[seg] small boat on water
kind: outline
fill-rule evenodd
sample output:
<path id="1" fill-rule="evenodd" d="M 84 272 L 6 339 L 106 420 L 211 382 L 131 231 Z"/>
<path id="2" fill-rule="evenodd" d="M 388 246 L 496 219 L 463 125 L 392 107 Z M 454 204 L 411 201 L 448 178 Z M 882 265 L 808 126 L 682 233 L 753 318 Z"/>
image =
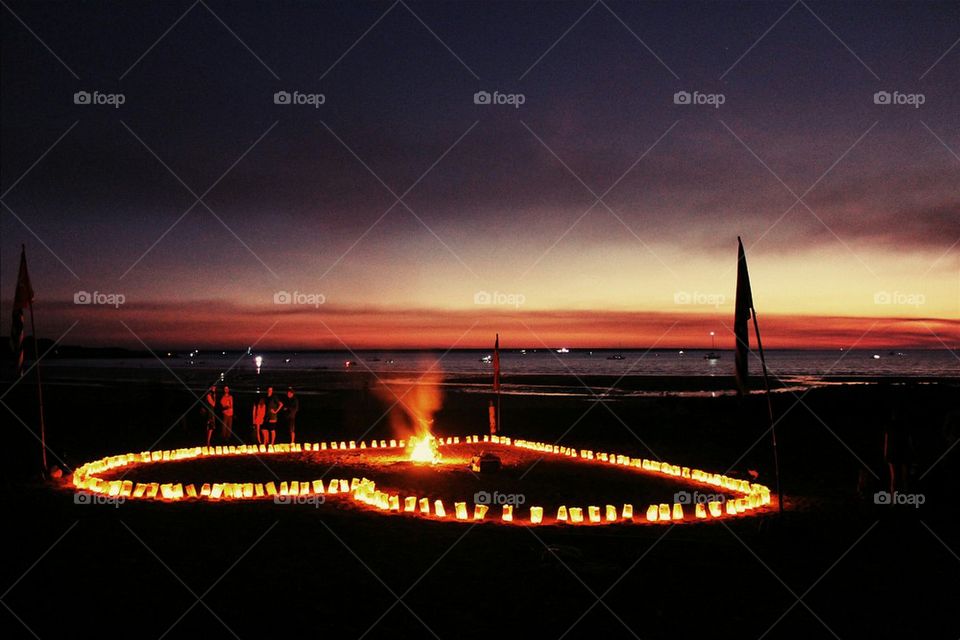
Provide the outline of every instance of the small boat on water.
<path id="1" fill-rule="evenodd" d="M 624 360 L 625 358 L 622 354 L 618 353 L 607 357 L 607 360 Z"/>
<path id="2" fill-rule="evenodd" d="M 703 357 L 710 362 L 716 362 L 721 358 L 721 354 L 716 350 L 716 346 L 715 333 L 711 331 L 710 333 L 712 340 L 712 347 L 710 351 Z"/>
<path id="3" fill-rule="evenodd" d="M 492 364 L 493 359 L 493 355 L 485 355 L 480 358 L 479 362 L 486 364 Z"/>
<path id="4" fill-rule="evenodd" d="M 567 347 L 563 347 L 561 348 L 556 350 L 556 353 L 561 354 L 566 354 L 570 352 L 570 351 Z"/>

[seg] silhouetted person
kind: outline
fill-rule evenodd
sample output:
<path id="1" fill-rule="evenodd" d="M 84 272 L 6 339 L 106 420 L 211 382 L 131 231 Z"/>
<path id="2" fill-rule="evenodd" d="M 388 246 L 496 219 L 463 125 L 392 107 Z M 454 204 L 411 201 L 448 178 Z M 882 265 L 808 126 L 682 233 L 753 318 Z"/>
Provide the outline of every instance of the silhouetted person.
<path id="1" fill-rule="evenodd" d="M 221 438 L 224 443 L 228 443 L 232 437 L 232 424 L 234 412 L 234 400 L 232 395 L 230 394 L 228 386 L 224 386 L 223 395 L 220 400 L 220 404 L 222 411 Z"/>
<path id="2" fill-rule="evenodd" d="M 262 440 L 261 430 L 266 414 L 266 401 L 263 397 L 259 397 L 254 403 L 252 411 L 252 422 L 255 440 L 259 444 L 267 444 Z"/>
<path id="3" fill-rule="evenodd" d="M 295 443 L 296 418 L 299 408 L 299 400 L 295 395 L 293 387 L 287 389 L 287 398 L 284 404 L 284 411 L 291 444 Z"/>
<path id="4" fill-rule="evenodd" d="M 206 437 L 206 445 L 210 447 L 213 432 L 216 424 L 216 386 L 211 386 L 204 398 L 201 410 L 205 417 Z"/>
<path id="5" fill-rule="evenodd" d="M 267 409 L 266 414 L 267 422 L 265 428 L 262 432 L 264 435 L 264 444 L 274 444 L 276 439 L 276 434 L 278 419 L 280 413 L 284 405 L 280 398 L 274 395 L 272 386 L 267 388 Z"/>
<path id="6" fill-rule="evenodd" d="M 497 433 L 497 417 L 496 408 L 493 400 L 489 400 L 488 413 L 490 434 L 492 435 Z"/>
<path id="7" fill-rule="evenodd" d="M 913 446 L 909 426 L 902 418 L 899 408 L 893 406 L 884 436 L 884 458 L 889 467 L 890 487 L 891 496 L 898 491 L 906 490 L 908 484 L 909 468 L 912 461 Z"/>

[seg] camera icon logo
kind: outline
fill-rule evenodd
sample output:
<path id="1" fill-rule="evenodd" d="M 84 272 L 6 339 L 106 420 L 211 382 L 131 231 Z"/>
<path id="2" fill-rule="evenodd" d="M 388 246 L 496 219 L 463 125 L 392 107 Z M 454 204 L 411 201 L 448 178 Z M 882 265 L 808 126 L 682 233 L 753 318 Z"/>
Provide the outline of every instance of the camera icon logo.
<path id="1" fill-rule="evenodd" d="M 892 497 L 890 493 L 885 491 L 877 491 L 874 496 L 874 503 L 880 505 L 888 505 L 892 503 Z"/>
<path id="2" fill-rule="evenodd" d="M 85 505 L 92 504 L 92 497 L 90 493 L 83 491 L 74 494 L 74 504 Z"/>
<path id="3" fill-rule="evenodd" d="M 891 294 L 886 291 L 879 291 L 874 294 L 874 304 L 891 304 L 892 300 Z"/>
<path id="4" fill-rule="evenodd" d="M 473 98 L 474 100 L 474 104 L 481 105 L 487 105 L 491 104 L 492 100 L 491 93 L 482 90 L 475 93 Z"/>
<path id="5" fill-rule="evenodd" d="M 474 494 L 474 501 L 476 504 L 487 505 L 491 505 L 491 496 L 489 492 L 485 491 L 479 491 Z"/>
<path id="6" fill-rule="evenodd" d="M 74 93 L 73 98 L 74 103 L 80 105 L 86 105 L 91 104 L 91 100 L 92 98 L 90 93 L 86 91 L 79 91 Z"/>
<path id="7" fill-rule="evenodd" d="M 875 104 L 882 105 L 887 105 L 891 104 L 892 97 L 890 92 L 885 91 L 879 91 L 874 94 L 873 99 Z"/>
<path id="8" fill-rule="evenodd" d="M 474 304 L 483 305 L 488 305 L 492 303 L 492 297 L 490 293 L 486 291 L 479 291 L 474 294 Z"/>
<path id="9" fill-rule="evenodd" d="M 684 291 L 679 291 L 674 293 L 674 304 L 690 304 L 692 300 L 691 293 Z"/>
<path id="10" fill-rule="evenodd" d="M 292 295 L 287 291 L 278 291 L 274 293 L 273 300 L 275 304 L 292 304 Z"/>
<path id="11" fill-rule="evenodd" d="M 73 300 L 74 298 L 74 304 L 88 305 L 92 303 L 92 297 L 90 293 L 85 291 L 79 291 L 74 293 Z"/>
<path id="12" fill-rule="evenodd" d="M 286 105 L 291 104 L 291 94 L 286 91 L 279 91 L 274 93 L 273 99 L 275 104 L 282 105 Z"/>
<path id="13" fill-rule="evenodd" d="M 679 91 L 674 94 L 673 99 L 674 103 L 680 105 L 689 105 L 692 101 L 692 97 L 690 93 L 686 91 Z"/>
<path id="14" fill-rule="evenodd" d="M 682 491 L 674 494 L 674 502 L 680 504 L 685 505 L 689 505 L 693 503 L 693 496 L 690 492 Z"/>

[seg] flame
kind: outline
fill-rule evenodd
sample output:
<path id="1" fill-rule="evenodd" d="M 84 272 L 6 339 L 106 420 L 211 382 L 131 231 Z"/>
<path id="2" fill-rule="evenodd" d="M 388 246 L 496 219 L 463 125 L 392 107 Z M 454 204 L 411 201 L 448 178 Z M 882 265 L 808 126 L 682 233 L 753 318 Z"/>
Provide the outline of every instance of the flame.
<path id="1" fill-rule="evenodd" d="M 440 458 L 437 441 L 433 435 L 428 432 L 421 438 L 411 437 L 410 441 L 411 454 L 410 452 L 410 461 L 435 463 L 439 462 Z"/>

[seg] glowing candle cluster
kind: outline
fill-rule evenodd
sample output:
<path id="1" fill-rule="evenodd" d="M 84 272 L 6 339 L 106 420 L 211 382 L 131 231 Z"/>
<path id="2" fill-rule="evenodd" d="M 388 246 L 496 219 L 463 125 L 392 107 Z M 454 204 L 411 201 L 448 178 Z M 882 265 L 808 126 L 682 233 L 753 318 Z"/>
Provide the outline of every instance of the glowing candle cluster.
<path id="1" fill-rule="evenodd" d="M 78 490 L 117 498 L 173 502 L 199 500 L 216 501 L 257 500 L 312 496 L 352 500 L 361 507 L 405 516 L 455 522 L 493 521 L 525 525 L 593 525 L 623 523 L 672 523 L 740 516 L 771 505 L 771 492 L 765 485 L 682 466 L 609 452 L 601 452 L 504 437 L 485 435 L 441 438 L 429 436 L 430 456 L 423 455 L 425 439 L 325 442 L 320 443 L 199 447 L 132 453 L 106 457 L 82 465 L 73 473 L 72 484 Z M 552 519 L 548 519 L 542 506 L 531 506 L 522 510 L 515 505 L 502 505 L 492 512 L 489 505 L 452 500 L 453 511 L 449 515 L 444 500 L 385 490 L 368 478 L 337 478 L 259 483 L 215 482 L 201 484 L 138 482 L 125 479 L 102 479 L 101 475 L 118 470 L 143 465 L 227 456 L 288 454 L 345 450 L 396 450 L 410 459 L 437 464 L 440 459 L 438 448 L 462 443 L 496 445 L 528 450 L 542 454 L 573 459 L 588 464 L 613 465 L 627 470 L 676 478 L 683 483 L 714 488 L 713 499 L 706 502 L 651 504 L 635 518 L 633 504 L 611 504 L 605 501 L 585 506 L 561 504 Z"/>

